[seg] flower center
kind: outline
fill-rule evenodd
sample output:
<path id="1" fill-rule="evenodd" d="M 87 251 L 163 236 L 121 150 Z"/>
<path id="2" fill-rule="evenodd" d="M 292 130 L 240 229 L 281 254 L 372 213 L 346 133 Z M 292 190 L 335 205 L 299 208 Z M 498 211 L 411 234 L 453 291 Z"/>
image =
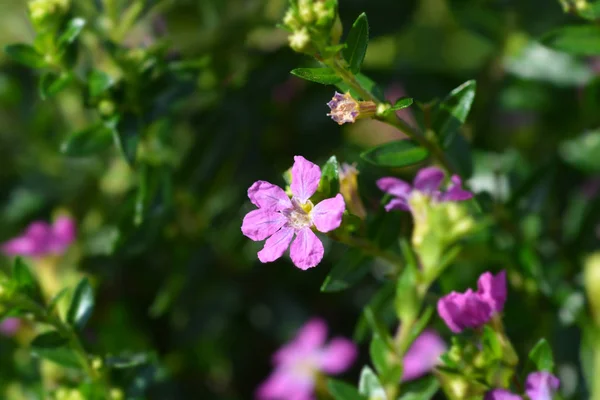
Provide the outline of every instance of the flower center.
<path id="1" fill-rule="evenodd" d="M 310 216 L 310 211 L 312 210 L 313 206 L 312 202 L 308 201 L 303 204 L 293 199 L 293 209 L 289 212 L 288 219 L 289 225 L 293 228 L 297 230 L 312 226 L 312 220 Z"/>

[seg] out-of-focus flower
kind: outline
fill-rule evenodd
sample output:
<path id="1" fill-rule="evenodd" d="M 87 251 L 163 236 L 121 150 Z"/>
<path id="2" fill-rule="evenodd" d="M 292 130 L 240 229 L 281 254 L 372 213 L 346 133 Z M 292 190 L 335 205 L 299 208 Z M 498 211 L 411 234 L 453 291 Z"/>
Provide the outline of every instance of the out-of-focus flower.
<path id="1" fill-rule="evenodd" d="M 462 201 L 467 200 L 473 197 L 472 193 L 463 189 L 461 180 L 459 176 L 455 175 L 451 176 L 451 183 L 445 192 L 441 188 L 442 182 L 444 181 L 445 175 L 443 171 L 436 167 L 429 167 L 421 169 L 417 174 L 412 186 L 403 180 L 393 177 L 385 177 L 378 180 L 377 185 L 383 191 L 390 194 L 395 197 L 385 206 L 386 212 L 397 209 L 406 211 L 410 210 L 409 201 L 411 196 L 416 192 L 431 198 L 436 202 Z"/>
<path id="2" fill-rule="evenodd" d="M 325 321 L 318 319 L 312 319 L 303 326 L 292 341 L 283 346 L 273 357 L 274 370 L 267 380 L 260 385 L 256 392 L 256 398 L 260 400 L 309 400 L 314 398 L 314 390 L 316 378 L 320 373 L 329 374 L 338 374 L 343 372 L 351 366 L 357 355 L 357 348 L 350 340 L 340 337 L 335 337 L 326 345 L 327 327 Z"/>
<path id="3" fill-rule="evenodd" d="M 494 389 L 486 393 L 484 400 L 522 400 L 522 397 L 504 389 Z"/>
<path id="4" fill-rule="evenodd" d="M 438 364 L 439 358 L 447 349 L 446 345 L 441 337 L 435 332 L 431 330 L 426 330 L 414 341 L 412 345 L 406 353 L 403 360 L 403 373 L 402 380 L 406 381 L 419 378 L 428 373 Z"/>
<path id="5" fill-rule="evenodd" d="M 503 271 L 495 276 L 488 272 L 481 275 L 478 281 L 478 292 L 473 292 L 470 288 L 464 293 L 452 292 L 439 300 L 437 306 L 439 315 L 453 332 L 458 333 L 467 328 L 474 328 L 479 327 L 489 322 L 493 315 L 502 311 L 506 300 L 506 273 Z"/>
<path id="6" fill-rule="evenodd" d="M 355 165 L 350 165 L 346 163 L 342 163 L 339 171 L 340 191 L 346 203 L 347 207 L 351 213 L 363 219 L 366 219 L 366 211 L 359 194 L 357 177 L 359 173 Z"/>
<path id="7" fill-rule="evenodd" d="M 354 123 L 357 119 L 373 117 L 376 114 L 377 106 L 373 101 L 357 101 L 349 93 L 343 94 L 336 92 L 334 96 L 327 104 L 331 111 L 327 115 L 340 125 L 347 123 Z"/>
<path id="8" fill-rule="evenodd" d="M 554 394 L 558 389 L 560 385 L 560 380 L 549 372 L 542 371 L 529 374 L 526 381 L 525 392 L 530 400 L 552 400 Z"/>
<path id="9" fill-rule="evenodd" d="M 43 221 L 37 221 L 30 224 L 22 235 L 5 242 L 1 247 L 3 252 L 8 255 L 15 256 L 17 255 L 35 257 L 42 257 L 48 255 L 58 255 L 63 254 L 75 239 L 76 233 L 76 226 L 74 220 L 66 216 L 61 216 L 51 225 Z"/>
<path id="10" fill-rule="evenodd" d="M 16 318 L 9 317 L 0 322 L 0 334 L 6 336 L 12 336 L 17 332 L 21 325 L 21 323 L 20 319 Z"/>
<path id="11" fill-rule="evenodd" d="M 332 198 L 326 199 L 315 205 L 308 199 L 317 191 L 321 176 L 321 171 L 318 166 L 308 161 L 303 156 L 295 156 L 291 174 L 292 180 L 290 188 L 293 195 L 291 200 L 283 189 L 265 181 L 257 181 L 248 190 L 248 196 L 253 204 L 259 208 L 248 213 L 244 218 L 241 230 L 244 235 L 255 241 L 261 241 L 267 239 L 264 247 L 258 254 L 259 260 L 264 263 L 274 261 L 280 258 L 288 247 L 290 247 L 290 255 L 293 262 L 297 267 L 304 270 L 316 266 L 322 259 L 324 252 L 323 244 L 312 230 L 313 225 L 320 232 L 329 232 L 340 226 L 345 208 L 344 198 L 339 194 Z M 294 234 L 297 238 L 292 242 Z"/>

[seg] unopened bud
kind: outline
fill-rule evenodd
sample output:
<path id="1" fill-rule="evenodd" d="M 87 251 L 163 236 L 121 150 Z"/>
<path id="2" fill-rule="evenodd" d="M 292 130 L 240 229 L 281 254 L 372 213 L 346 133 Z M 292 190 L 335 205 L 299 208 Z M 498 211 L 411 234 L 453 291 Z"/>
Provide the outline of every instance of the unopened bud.
<path id="1" fill-rule="evenodd" d="M 100 370 L 103 366 L 103 362 L 101 358 L 97 357 L 96 357 L 92 360 L 91 365 L 94 370 Z"/>
<path id="2" fill-rule="evenodd" d="M 339 172 L 340 188 L 340 192 L 344 198 L 346 205 L 351 213 L 362 219 L 366 219 L 366 211 L 359 194 L 357 177 L 359 173 L 355 165 L 351 165 L 343 163 L 340 168 Z"/>
<path id="3" fill-rule="evenodd" d="M 115 103 L 110 100 L 104 99 L 99 102 L 98 107 L 98 111 L 101 115 L 105 117 L 113 115 L 115 111 Z"/>
<path id="4" fill-rule="evenodd" d="M 309 24 L 314 21 L 315 17 L 315 16 L 313 8 L 312 0 L 299 0 L 298 3 L 298 12 L 300 17 L 304 23 Z"/>
<path id="5" fill-rule="evenodd" d="M 288 37 L 289 42 L 290 46 L 294 51 L 299 52 L 305 52 L 308 50 L 311 40 L 307 28 L 302 28 L 297 30 Z"/>
<path id="6" fill-rule="evenodd" d="M 295 31 L 301 27 L 301 25 L 296 16 L 295 12 L 291 9 L 289 9 L 286 13 L 283 19 L 283 24 L 289 28 Z"/>
<path id="7" fill-rule="evenodd" d="M 70 0 L 31 0 L 28 5 L 30 18 L 37 29 L 44 30 L 58 28 L 58 27 L 63 16 L 67 13 L 70 6 Z"/>
<path id="8" fill-rule="evenodd" d="M 329 26 L 332 22 L 336 15 L 336 7 L 335 3 L 322 1 L 316 1 L 313 7 L 313 11 L 316 17 L 316 21 L 317 25 L 322 26 Z"/>
<path id="9" fill-rule="evenodd" d="M 327 115 L 340 125 L 347 123 L 354 123 L 357 119 L 373 117 L 376 113 L 377 105 L 371 101 L 358 101 L 353 98 L 350 93 L 343 94 L 336 92 L 331 101 L 327 103 L 332 112 Z"/>
<path id="10" fill-rule="evenodd" d="M 592 315 L 597 326 L 600 327 L 600 252 L 596 252 L 586 258 L 584 262 L 584 272 L 585 286 Z"/>
<path id="11" fill-rule="evenodd" d="M 122 390 L 118 388 L 111 388 L 109 396 L 110 396 L 110 400 L 123 400 L 124 398 L 124 394 Z"/>

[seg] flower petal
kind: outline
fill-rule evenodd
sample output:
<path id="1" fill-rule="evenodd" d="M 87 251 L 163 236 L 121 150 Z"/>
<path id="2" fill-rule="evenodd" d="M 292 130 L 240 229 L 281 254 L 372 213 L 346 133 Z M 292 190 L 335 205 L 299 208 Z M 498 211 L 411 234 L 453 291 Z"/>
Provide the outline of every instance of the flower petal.
<path id="1" fill-rule="evenodd" d="M 242 233 L 249 238 L 255 241 L 259 241 L 263 240 L 277 232 L 287 221 L 287 218 L 282 214 L 278 212 L 260 208 L 249 212 L 244 218 L 241 229 Z"/>
<path id="2" fill-rule="evenodd" d="M 323 244 L 322 243 L 310 228 L 305 228 L 298 231 L 296 238 L 291 245 L 290 250 L 290 255 L 293 262 L 300 269 L 305 270 L 315 266 L 322 260 L 324 252 Z"/>
<path id="3" fill-rule="evenodd" d="M 262 250 L 258 252 L 258 257 L 261 262 L 265 263 L 274 261 L 281 257 L 288 247 L 293 237 L 294 229 L 285 227 L 282 228 L 266 240 L 265 244 Z"/>
<path id="4" fill-rule="evenodd" d="M 493 312 L 502 312 L 507 297 L 506 278 L 506 271 L 502 271 L 495 276 L 489 272 L 487 272 L 481 275 L 478 280 L 478 292 L 481 296 L 490 306 Z"/>
<path id="5" fill-rule="evenodd" d="M 329 232 L 339 227 L 342 221 L 342 216 L 345 210 L 345 203 L 342 194 L 338 194 L 333 198 L 325 199 L 316 205 L 312 210 L 310 214 L 315 227 L 321 232 Z"/>
<path id="6" fill-rule="evenodd" d="M 282 188 L 265 181 L 256 181 L 248 190 L 248 196 L 253 204 L 260 208 L 269 209 L 273 209 L 280 212 L 281 210 L 291 208 L 292 204 L 288 196 Z"/>
<path id="7" fill-rule="evenodd" d="M 413 183 L 415 189 L 426 194 L 432 194 L 439 190 L 440 186 L 443 181 L 445 176 L 444 172 L 440 169 L 436 167 L 428 167 L 420 170 L 417 174 L 415 178 Z"/>
<path id="8" fill-rule="evenodd" d="M 404 356 L 404 366 L 402 380 L 406 381 L 419 378 L 428 373 L 438 364 L 439 358 L 446 350 L 446 345 L 440 336 L 435 332 L 431 330 L 427 330 L 420 334 L 415 340 Z"/>
<path id="9" fill-rule="evenodd" d="M 528 375 L 526 382 L 525 394 L 532 400 L 552 400 L 554 392 L 556 392 L 560 385 L 560 380 L 549 372 L 542 371 L 540 372 L 535 372 Z"/>
<path id="10" fill-rule="evenodd" d="M 65 216 L 61 216 L 55 220 L 51 229 L 51 238 L 48 251 L 59 254 L 64 252 L 75 239 L 76 235 L 76 226 L 74 221 L 72 218 Z"/>
<path id="11" fill-rule="evenodd" d="M 291 171 L 292 179 L 290 187 L 295 197 L 303 204 L 316 192 L 321 178 L 321 170 L 317 165 L 307 160 L 301 156 L 294 156 L 295 161 Z"/>
<path id="12" fill-rule="evenodd" d="M 492 390 L 487 392 L 485 396 L 484 400 L 522 400 L 522 397 L 504 389 L 494 389 Z"/>
<path id="13" fill-rule="evenodd" d="M 15 334 L 19 329 L 21 325 L 21 319 L 17 318 L 10 317 L 0 321 L 0 334 L 7 336 L 11 336 Z"/>
<path id="14" fill-rule="evenodd" d="M 404 181 L 394 177 L 386 177 L 378 179 L 377 183 L 379 189 L 394 196 L 398 198 L 407 200 L 409 195 L 412 190 L 410 185 Z"/>
<path id="15" fill-rule="evenodd" d="M 332 339 L 328 345 L 323 350 L 320 357 L 320 370 L 328 374 L 336 374 L 341 373 L 349 369 L 356 359 L 358 353 L 357 346 L 352 341 L 340 337 Z"/>
<path id="16" fill-rule="evenodd" d="M 480 294 L 473 292 L 470 288 L 464 293 L 453 292 L 441 298 L 437 304 L 438 313 L 445 323 L 454 333 L 458 333 L 468 327 L 473 328 L 481 326 L 489 321 L 492 315 L 492 310 L 490 304 L 482 298 Z"/>
<path id="17" fill-rule="evenodd" d="M 453 175 L 451 179 L 451 184 L 446 192 L 441 197 L 441 201 L 462 201 L 470 199 L 474 196 L 472 193 L 462 188 L 462 182 L 459 176 Z"/>
<path id="18" fill-rule="evenodd" d="M 313 318 L 304 324 L 298 331 L 295 338 L 280 348 L 273 356 L 273 360 L 276 365 L 293 365 L 299 363 L 306 363 L 307 358 L 319 350 L 325 343 L 328 329 L 325 321 L 319 318 Z"/>
<path id="19" fill-rule="evenodd" d="M 409 205 L 408 204 L 407 199 L 403 198 L 395 198 L 388 202 L 389 203 L 385 205 L 385 210 L 388 212 L 394 210 L 400 210 L 409 211 L 410 209 Z"/>
<path id="20" fill-rule="evenodd" d="M 313 398 L 312 396 L 314 389 L 314 377 L 295 374 L 291 369 L 277 368 L 257 389 L 255 396 L 258 400 L 279 400 L 283 399 L 296 400 L 309 400 Z"/>

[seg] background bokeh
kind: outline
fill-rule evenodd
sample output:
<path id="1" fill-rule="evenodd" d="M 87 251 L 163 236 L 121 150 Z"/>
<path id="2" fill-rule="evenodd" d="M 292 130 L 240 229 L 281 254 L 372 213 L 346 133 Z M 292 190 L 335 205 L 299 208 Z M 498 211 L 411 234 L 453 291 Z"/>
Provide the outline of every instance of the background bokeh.
<path id="1" fill-rule="evenodd" d="M 63 155 L 61 145 L 70 134 L 98 120 L 97 111 L 85 104 L 81 89 L 72 86 L 51 99 L 41 101 L 38 88 L 40 73 L 0 57 L 0 240 L 16 236 L 34 219 L 48 220 L 61 211 L 71 214 L 78 223 L 78 241 L 58 262 L 57 272 L 64 286 L 73 285 L 81 272 L 91 276 L 97 291 L 97 307 L 85 333 L 86 343 L 93 352 L 155 351 L 159 361 L 150 371 L 148 399 L 250 399 L 257 384 L 269 373 L 271 353 L 311 316 L 324 316 L 334 334 L 353 336 L 363 308 L 384 282 L 377 268 L 352 289 L 337 293 L 319 293 L 321 283 L 345 251 L 344 246 L 326 241 L 326 259 L 316 268 L 301 272 L 286 257 L 272 264 L 261 264 L 255 256 L 261 245 L 250 241 L 239 232 L 243 215 L 252 208 L 246 197 L 246 188 L 259 179 L 283 185 L 282 175 L 298 153 L 319 164 L 335 154 L 341 162 L 358 163 L 363 200 L 371 213 L 382 208 L 373 180 L 389 172 L 364 164 L 358 153 L 368 146 L 402 137 L 400 133 L 372 120 L 341 128 L 325 115 L 334 89 L 291 77 L 291 68 L 312 65 L 313 61 L 288 49 L 286 34 L 275 27 L 288 4 L 283 0 L 160 0 L 121 39 L 122 46 L 137 50 L 164 43 L 166 60 L 194 62 L 181 82 L 170 81 L 141 95 L 169 109 L 147 127 L 143 168 L 130 168 L 113 145 L 86 158 Z M 581 333 L 575 326 L 585 307 L 580 276 L 582 256 L 598 247 L 598 176 L 574 163 L 567 142 L 600 124 L 600 86 L 598 62 L 591 57 L 575 57 L 546 48 L 538 40 L 551 29 L 579 20 L 564 13 L 559 2 L 543 0 L 340 0 L 340 14 L 346 30 L 361 11 L 368 14 L 372 37 L 363 72 L 376 80 L 391 98 L 408 95 L 423 103 L 442 96 L 468 79 L 477 79 L 477 97 L 463 133 L 473 149 L 474 171 L 469 184 L 485 200 L 499 222 L 487 245 L 468 252 L 445 274 L 436 290 L 440 293 L 472 287 L 478 274 L 487 269 L 510 269 L 511 287 L 505 312 L 507 331 L 522 355 L 543 335 L 553 344 L 566 398 L 587 398 L 580 361 Z M 0 339 L 0 398 L 40 391 L 38 362 L 25 350 L 33 335 L 31 326 L 12 338 Z M 34 36 L 25 1 L 0 0 L 0 45 L 32 41 Z M 110 20 L 86 0 L 72 0 L 76 15 L 85 17 L 91 30 L 101 30 Z M 83 55 L 94 68 L 110 68 L 96 36 L 83 32 Z M 138 185 L 147 173 L 158 182 L 140 222 Z M 353 382 L 369 355 L 364 346 L 360 360 L 347 376 Z M 415 105 L 403 115 L 413 122 L 421 117 Z M 409 178 L 414 168 L 393 172 Z M 433 324 L 449 338 L 449 334 L 437 319 Z M 8 268 L 11 259 L 3 257 L 2 266 Z"/>

